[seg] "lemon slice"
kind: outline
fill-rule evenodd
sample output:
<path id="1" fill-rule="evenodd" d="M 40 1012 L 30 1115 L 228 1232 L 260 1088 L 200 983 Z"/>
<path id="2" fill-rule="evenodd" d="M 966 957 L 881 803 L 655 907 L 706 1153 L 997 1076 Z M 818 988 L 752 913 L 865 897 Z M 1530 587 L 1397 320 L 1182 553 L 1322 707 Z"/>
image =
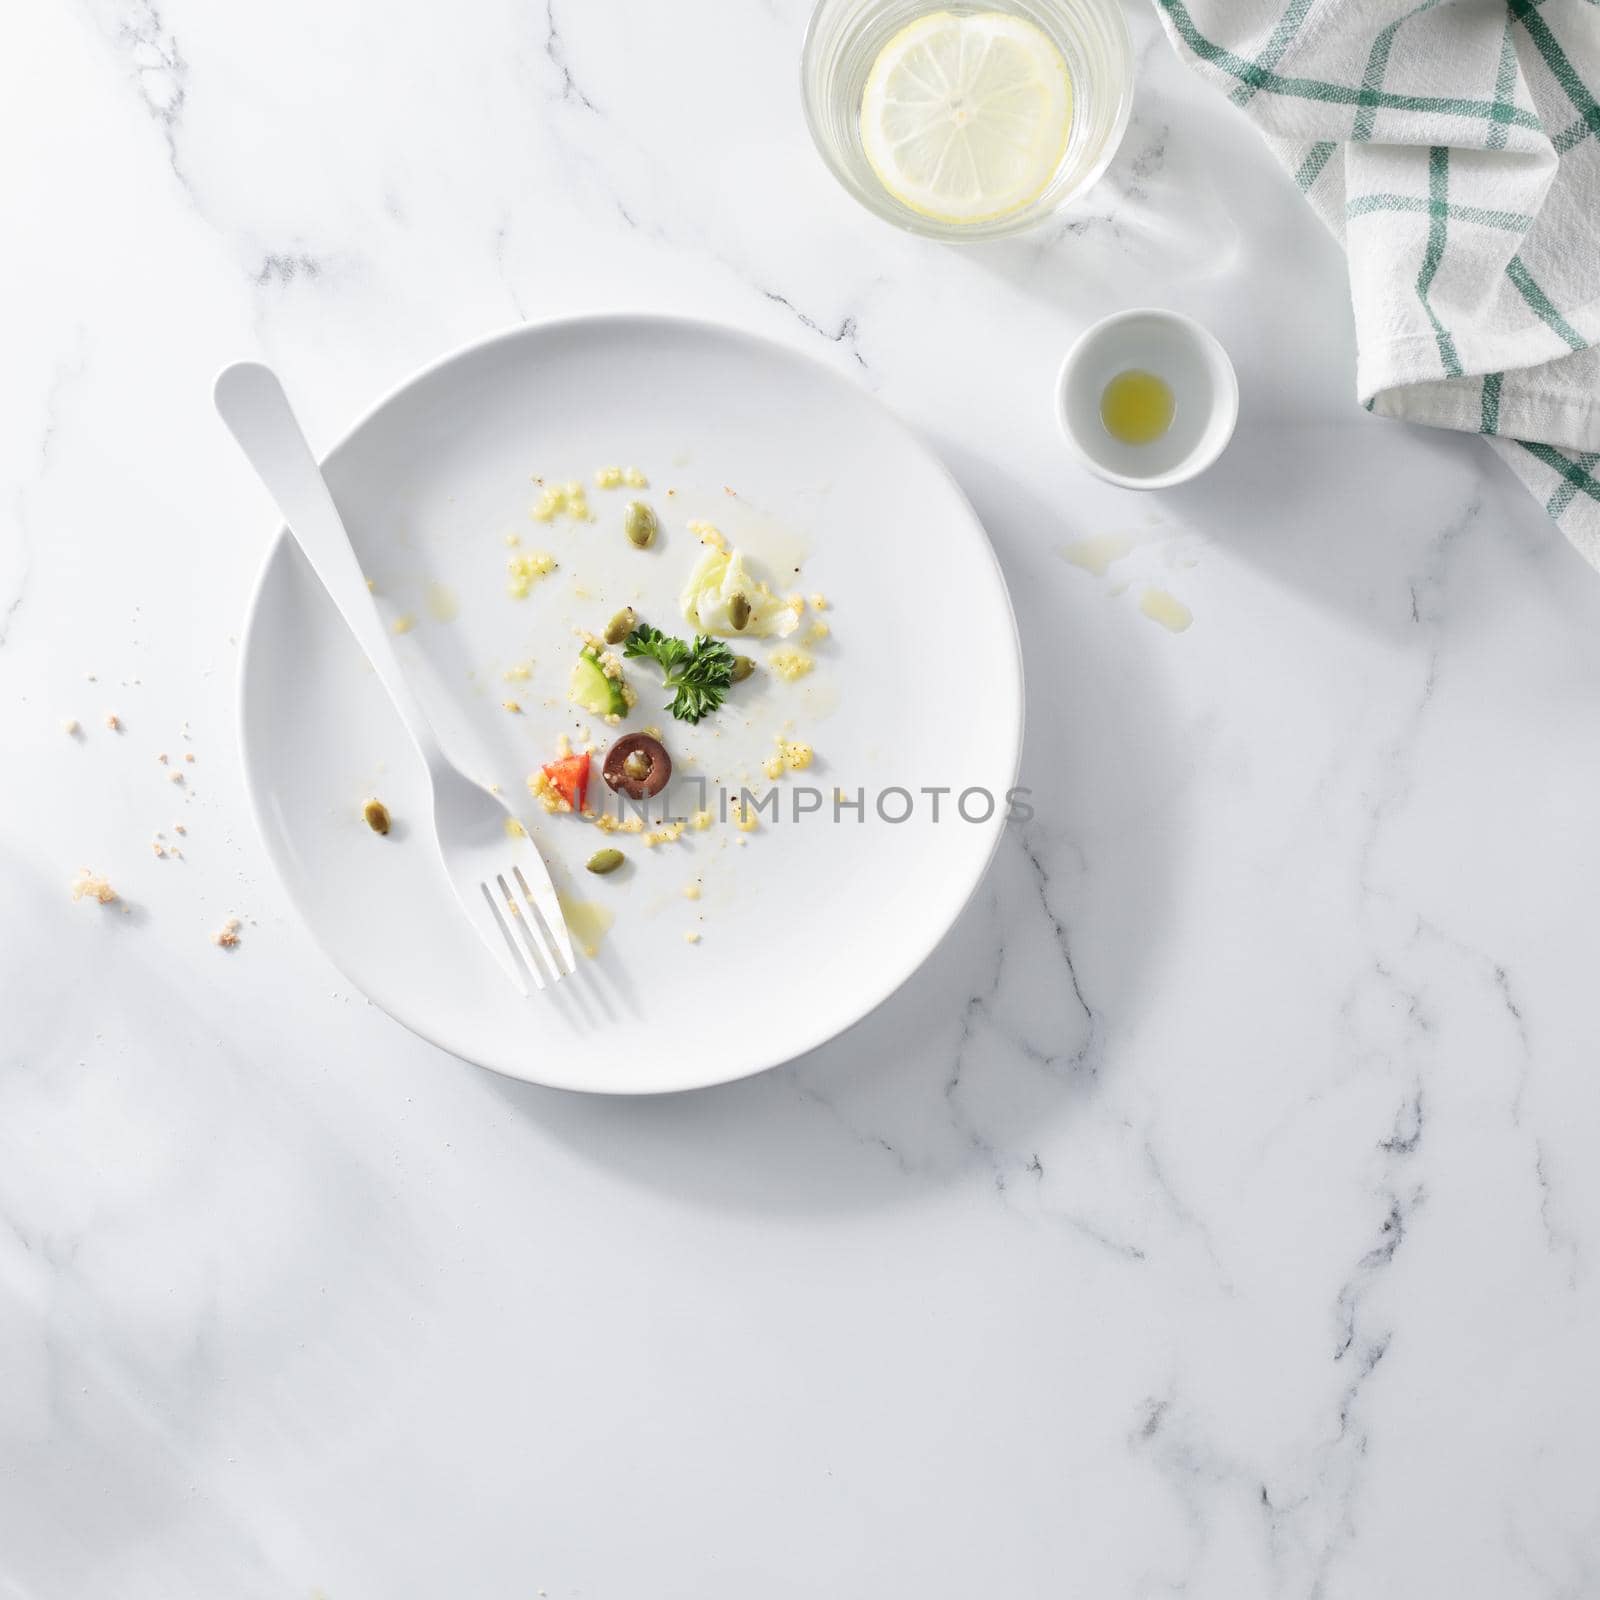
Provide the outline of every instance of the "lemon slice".
<path id="1" fill-rule="evenodd" d="M 1072 86 L 1064 60 L 1046 32 L 1025 18 L 996 12 L 964 13 L 936 12 L 917 19 L 894 35 L 875 58 L 864 91 L 859 123 L 864 153 L 885 190 L 900 203 L 926 217 L 959 225 L 995 220 L 1027 207 L 1048 187 L 1065 154 L 1071 122 Z"/>

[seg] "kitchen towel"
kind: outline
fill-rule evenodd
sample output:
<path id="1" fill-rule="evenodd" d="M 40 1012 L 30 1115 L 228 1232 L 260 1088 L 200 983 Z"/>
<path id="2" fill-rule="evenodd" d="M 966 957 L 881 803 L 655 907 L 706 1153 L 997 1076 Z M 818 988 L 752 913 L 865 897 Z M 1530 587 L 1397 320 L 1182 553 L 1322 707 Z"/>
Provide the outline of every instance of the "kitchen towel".
<path id="1" fill-rule="evenodd" d="M 1180 54 L 1251 117 L 1318 213 L 1346 247 L 1358 345 L 1358 395 L 1370 411 L 1415 422 L 1485 434 L 1591 564 L 1600 566 L 1600 105 L 1600 2 L 1580 0 L 1155 0 L 1164 25 Z"/>

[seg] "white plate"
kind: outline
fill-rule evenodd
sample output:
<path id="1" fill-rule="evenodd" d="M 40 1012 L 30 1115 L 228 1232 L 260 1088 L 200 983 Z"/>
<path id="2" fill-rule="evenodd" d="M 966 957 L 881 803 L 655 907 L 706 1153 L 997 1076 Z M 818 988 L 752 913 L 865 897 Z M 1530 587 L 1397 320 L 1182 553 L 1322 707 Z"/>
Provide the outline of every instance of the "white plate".
<path id="1" fill-rule="evenodd" d="M 875 401 L 824 367 L 774 344 L 710 325 L 650 316 L 606 316 L 529 326 L 465 350 L 420 374 L 379 405 L 326 459 L 326 473 L 384 610 L 417 619 L 397 643 L 448 748 L 468 769 L 517 793 L 565 732 L 614 733 L 566 702 L 577 625 L 599 630 L 622 603 L 669 632 L 686 633 L 675 597 L 700 548 L 684 524 L 705 516 L 767 567 L 778 592 L 824 593 L 832 636 L 815 647 L 816 670 L 793 685 L 759 672 L 696 730 L 671 720 L 649 663 L 627 664 L 641 703 L 625 726 L 660 725 L 680 773 L 768 785 L 759 767 L 786 723 L 818 752 L 813 770 L 779 781 L 785 816 L 744 836 L 729 821 L 655 848 L 528 807 L 529 824 L 561 888 L 614 914 L 613 926 L 575 977 L 525 1002 L 503 980 L 456 909 L 424 831 L 425 778 L 375 679 L 286 533 L 271 548 L 244 635 L 240 712 L 247 782 L 266 845 L 310 930 L 349 979 L 407 1027 L 462 1057 L 527 1081 L 599 1092 L 642 1093 L 709 1085 L 760 1071 L 822 1044 L 886 999 L 930 954 L 978 883 L 998 841 L 1020 754 L 1023 682 L 1014 620 L 996 559 L 965 497 L 931 453 Z M 534 476 L 585 481 L 596 523 L 533 523 Z M 507 595 L 507 533 L 561 563 L 524 601 Z M 636 492 L 659 510 L 664 536 L 641 554 L 621 534 L 622 505 Z M 639 465 L 648 491 L 598 491 L 595 468 Z M 952 808 L 963 790 L 988 791 L 999 802 L 988 821 L 963 821 Z M 582 870 L 592 851 L 616 842 L 630 865 L 607 879 Z M 908 822 L 883 821 L 874 798 L 898 784 L 915 804 Z M 359 813 L 377 794 L 397 819 L 388 839 L 370 833 Z M 866 791 L 866 820 L 834 819 L 834 789 Z M 790 791 L 802 782 L 822 791 L 822 813 L 793 821 Z M 674 780 L 675 813 L 691 810 L 696 791 Z M 531 681 L 506 683 L 505 668 L 532 659 Z M 936 823 L 924 787 L 949 788 Z"/>

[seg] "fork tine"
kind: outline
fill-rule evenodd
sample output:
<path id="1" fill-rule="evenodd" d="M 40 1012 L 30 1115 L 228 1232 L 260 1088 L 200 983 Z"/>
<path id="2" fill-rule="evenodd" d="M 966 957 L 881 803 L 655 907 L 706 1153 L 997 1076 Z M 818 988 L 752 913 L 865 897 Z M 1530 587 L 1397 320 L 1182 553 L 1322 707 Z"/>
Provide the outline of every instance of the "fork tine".
<path id="1" fill-rule="evenodd" d="M 520 866 L 513 866 L 512 873 L 532 914 L 531 925 L 540 930 L 543 946 L 550 963 L 558 978 L 577 970 L 564 917 L 559 917 L 553 926 L 551 920 L 551 910 L 532 889 Z M 559 903 L 554 908 L 559 915 Z M 564 957 L 565 966 L 558 957 Z"/>
<path id="2" fill-rule="evenodd" d="M 498 889 L 499 899 L 496 908 L 510 931 L 511 941 L 520 959 L 520 965 L 526 974 L 531 977 L 536 988 L 541 991 L 546 987 L 544 972 L 537 958 L 537 947 L 531 944 L 530 937 L 525 927 L 523 914 L 503 878 L 497 875 L 493 886 Z M 490 897 L 494 899 L 494 889 L 489 889 Z"/>
<path id="3" fill-rule="evenodd" d="M 524 876 L 521 865 L 516 865 L 513 869 L 529 901 L 538 911 L 546 929 L 564 959 L 567 971 L 576 972 L 576 962 L 569 931 L 553 884 L 541 858 L 536 855 L 534 859 L 539 870 L 534 872 L 531 880 Z"/>
<path id="4" fill-rule="evenodd" d="M 496 956 L 502 969 L 526 999 L 530 993 L 524 976 L 528 965 L 508 925 L 509 918 L 500 910 L 487 884 L 481 882 L 479 887 L 488 908 L 489 914 L 506 947 L 504 951 L 496 948 L 485 930 L 481 936 Z M 538 987 L 544 987 L 541 980 Z"/>
<path id="5" fill-rule="evenodd" d="M 519 935 L 517 947 L 541 992 L 546 986 L 546 967 L 552 965 L 543 947 L 537 924 L 531 924 L 528 915 L 517 899 L 505 876 L 497 874 L 495 881 L 504 899 L 507 918 Z M 552 968 L 557 979 L 562 976 L 559 966 Z"/>

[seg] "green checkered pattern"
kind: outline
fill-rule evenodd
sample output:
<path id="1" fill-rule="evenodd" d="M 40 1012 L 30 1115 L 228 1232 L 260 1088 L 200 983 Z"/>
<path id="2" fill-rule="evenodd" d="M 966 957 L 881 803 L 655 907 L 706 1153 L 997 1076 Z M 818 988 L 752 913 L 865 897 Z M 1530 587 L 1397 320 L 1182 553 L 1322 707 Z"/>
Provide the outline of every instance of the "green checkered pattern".
<path id="1" fill-rule="evenodd" d="M 1600 55 L 1600 0 L 1155 0 L 1174 46 L 1255 122 L 1309 201 L 1347 247 L 1358 341 L 1358 399 L 1376 414 L 1485 434 L 1586 556 L 1600 567 Z"/>

